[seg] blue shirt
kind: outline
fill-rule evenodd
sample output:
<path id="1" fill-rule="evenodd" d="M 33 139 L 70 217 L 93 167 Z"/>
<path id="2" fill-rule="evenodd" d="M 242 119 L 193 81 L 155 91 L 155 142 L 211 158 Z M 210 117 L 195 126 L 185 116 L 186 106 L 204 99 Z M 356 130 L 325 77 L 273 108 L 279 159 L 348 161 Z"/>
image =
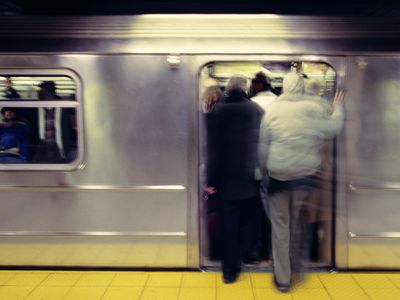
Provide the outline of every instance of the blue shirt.
<path id="1" fill-rule="evenodd" d="M 19 153 L 23 158 L 27 158 L 28 154 L 28 128 L 26 124 L 22 123 L 16 123 L 10 126 L 0 126 L 0 150 L 6 150 L 12 148 L 19 148 Z"/>

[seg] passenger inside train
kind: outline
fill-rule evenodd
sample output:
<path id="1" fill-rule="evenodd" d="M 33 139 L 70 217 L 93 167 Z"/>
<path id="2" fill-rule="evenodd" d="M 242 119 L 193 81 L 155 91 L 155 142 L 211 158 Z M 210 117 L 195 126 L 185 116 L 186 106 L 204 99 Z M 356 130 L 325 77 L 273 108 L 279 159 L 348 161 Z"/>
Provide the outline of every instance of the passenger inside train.
<path id="1" fill-rule="evenodd" d="M 6 87 L 4 91 L 4 97 L 10 99 L 19 99 L 20 97 L 19 93 L 13 88 L 13 83 L 10 77 L 6 77 L 5 82 Z"/>
<path id="2" fill-rule="evenodd" d="M 17 111 L 15 108 L 5 107 L 1 109 L 3 120 L 0 124 L 0 163 L 25 163 L 29 155 L 28 150 L 28 138 L 29 132 L 28 127 L 25 123 L 18 121 Z"/>

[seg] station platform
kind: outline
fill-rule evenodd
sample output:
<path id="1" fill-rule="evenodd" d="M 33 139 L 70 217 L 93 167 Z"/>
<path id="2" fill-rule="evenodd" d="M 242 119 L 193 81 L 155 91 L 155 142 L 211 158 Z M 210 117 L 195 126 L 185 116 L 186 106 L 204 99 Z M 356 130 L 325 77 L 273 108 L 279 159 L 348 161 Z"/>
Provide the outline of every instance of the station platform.
<path id="1" fill-rule="evenodd" d="M 34 299 L 47 300 L 93 300 L 97 299 L 112 300 L 126 300 L 130 299 L 145 300 L 235 300 L 266 300 L 270 299 L 319 300 L 341 300 L 376 299 L 385 300 L 400 299 L 400 273 L 309 273 L 303 282 L 292 289 L 289 293 L 283 294 L 277 291 L 273 285 L 271 273 L 242 273 L 236 283 L 227 285 L 222 283 L 221 273 L 189 272 L 172 272 L 90 271 L 13 271 L 0 271 L 0 299 L 5 300 Z"/>

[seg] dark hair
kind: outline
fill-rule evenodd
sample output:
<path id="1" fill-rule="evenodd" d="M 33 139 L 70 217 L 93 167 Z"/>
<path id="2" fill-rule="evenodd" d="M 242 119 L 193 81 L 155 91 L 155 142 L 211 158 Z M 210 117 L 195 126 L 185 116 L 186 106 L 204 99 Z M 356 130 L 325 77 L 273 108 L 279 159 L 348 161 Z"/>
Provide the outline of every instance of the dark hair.
<path id="1" fill-rule="evenodd" d="M 3 107 L 1 110 L 1 114 L 4 115 L 6 111 L 11 111 L 15 113 L 16 115 L 18 110 L 17 108 L 9 107 Z"/>
<path id="2" fill-rule="evenodd" d="M 262 71 L 256 73 L 254 78 L 252 80 L 252 84 L 260 84 L 264 85 L 265 89 L 269 89 L 271 88 L 269 79 L 267 77 Z"/>
<path id="3" fill-rule="evenodd" d="M 262 91 L 266 91 L 271 90 L 271 87 L 270 82 L 266 75 L 261 71 L 255 74 L 251 82 L 251 85 L 249 91 L 249 97 L 253 97 L 254 96 L 258 93 Z"/>
<path id="4" fill-rule="evenodd" d="M 56 86 L 54 81 L 43 81 L 43 82 L 39 84 L 39 85 L 40 88 L 44 88 L 48 90 L 51 94 L 56 95 Z"/>

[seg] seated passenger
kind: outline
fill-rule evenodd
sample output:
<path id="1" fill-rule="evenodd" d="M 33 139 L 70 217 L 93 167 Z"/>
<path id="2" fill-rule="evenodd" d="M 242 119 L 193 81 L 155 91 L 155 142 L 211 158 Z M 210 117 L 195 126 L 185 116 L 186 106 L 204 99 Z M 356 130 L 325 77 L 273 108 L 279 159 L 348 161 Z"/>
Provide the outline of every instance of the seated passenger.
<path id="1" fill-rule="evenodd" d="M 27 159 L 28 155 L 28 128 L 26 124 L 21 122 L 18 122 L 17 119 L 16 109 L 12 108 L 3 108 L 1 112 L 3 116 L 3 122 L 0 123 L 0 163 L 25 163 Z"/>

